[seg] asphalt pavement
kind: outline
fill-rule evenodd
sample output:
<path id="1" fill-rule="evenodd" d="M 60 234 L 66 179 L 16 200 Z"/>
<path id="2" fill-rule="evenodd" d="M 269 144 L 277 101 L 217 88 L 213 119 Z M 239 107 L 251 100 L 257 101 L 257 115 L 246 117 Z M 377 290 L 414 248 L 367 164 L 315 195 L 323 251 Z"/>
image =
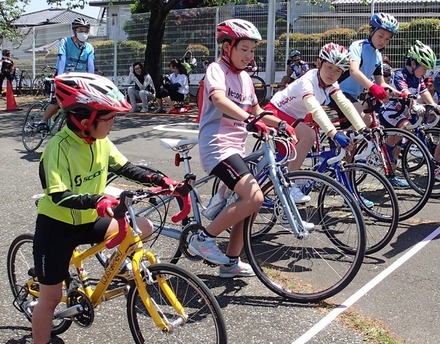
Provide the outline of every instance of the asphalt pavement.
<path id="1" fill-rule="evenodd" d="M 216 296 L 221 307 L 228 327 L 229 343 L 378 343 L 377 329 L 383 330 L 391 341 L 385 343 L 440 343 L 440 334 L 437 327 L 440 298 L 440 272 L 439 257 L 440 245 L 436 230 L 440 225 L 439 200 L 431 200 L 421 213 L 399 225 L 397 235 L 386 248 L 366 259 L 357 277 L 343 292 L 319 305 L 303 305 L 287 302 L 265 288 L 257 278 L 222 279 L 217 277 L 217 270 L 198 262 L 183 260 L 178 262 L 202 278 Z M 2 238 L 0 242 L 0 343 L 32 343 L 30 323 L 12 306 L 12 295 L 8 284 L 5 261 L 8 249 L 14 237 L 22 233 L 33 232 L 36 213 L 32 195 L 41 193 L 38 177 L 38 167 L 39 153 L 26 153 L 21 142 L 21 127 L 25 111 L 12 113 L 0 112 L 0 193 L 0 228 Z M 173 138 L 194 136 L 193 116 L 153 116 L 143 115 L 129 115 L 119 118 L 110 137 L 120 150 L 133 162 L 143 162 L 160 169 L 176 179 L 182 178 L 182 171 L 174 165 L 174 154 L 159 145 L 159 137 Z M 133 343 L 127 320 L 124 297 L 101 304 L 95 311 L 95 321 L 90 328 L 72 327 L 65 333 L 56 338 L 54 343 Z M 197 146 L 193 151 L 192 167 L 199 176 L 204 174 L 199 168 Z"/>

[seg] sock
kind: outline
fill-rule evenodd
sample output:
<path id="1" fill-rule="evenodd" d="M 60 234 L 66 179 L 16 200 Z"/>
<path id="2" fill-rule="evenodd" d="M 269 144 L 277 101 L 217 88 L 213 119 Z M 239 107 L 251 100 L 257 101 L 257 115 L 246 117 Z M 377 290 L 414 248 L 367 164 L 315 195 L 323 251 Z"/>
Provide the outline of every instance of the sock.
<path id="1" fill-rule="evenodd" d="M 203 229 L 203 231 L 200 231 L 198 234 L 198 238 L 197 236 L 198 241 L 202 242 L 207 240 L 214 239 L 215 239 L 215 237 L 209 234 L 206 230 L 207 229 Z"/>
<path id="2" fill-rule="evenodd" d="M 238 256 L 232 256 L 226 255 L 229 259 L 229 263 L 224 265 L 228 267 L 238 264 L 239 258 Z"/>

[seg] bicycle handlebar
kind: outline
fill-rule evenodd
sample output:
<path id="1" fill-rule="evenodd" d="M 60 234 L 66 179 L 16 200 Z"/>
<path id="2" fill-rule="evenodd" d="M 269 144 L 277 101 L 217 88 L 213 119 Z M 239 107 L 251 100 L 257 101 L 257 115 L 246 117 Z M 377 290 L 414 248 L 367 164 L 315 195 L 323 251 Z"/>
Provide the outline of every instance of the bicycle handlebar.
<path id="1" fill-rule="evenodd" d="M 189 194 L 191 187 L 189 183 L 189 179 L 186 179 L 185 181 L 176 186 L 174 190 L 166 189 L 160 187 L 152 188 L 146 191 L 140 190 L 135 192 L 131 191 L 123 191 L 119 197 L 120 201 L 118 205 L 112 209 L 114 214 L 114 218 L 117 220 L 119 229 L 116 235 L 106 242 L 106 247 L 109 249 L 113 248 L 121 243 L 124 239 L 128 230 L 128 224 L 126 216 L 127 210 L 130 215 L 134 215 L 132 208 L 133 201 L 137 201 L 146 198 L 159 195 L 167 195 L 174 194 L 181 199 L 183 207 L 178 213 L 171 216 L 171 220 L 176 223 L 187 217 L 191 210 L 191 202 Z M 131 216 L 135 228 L 137 227 L 135 217 Z"/>

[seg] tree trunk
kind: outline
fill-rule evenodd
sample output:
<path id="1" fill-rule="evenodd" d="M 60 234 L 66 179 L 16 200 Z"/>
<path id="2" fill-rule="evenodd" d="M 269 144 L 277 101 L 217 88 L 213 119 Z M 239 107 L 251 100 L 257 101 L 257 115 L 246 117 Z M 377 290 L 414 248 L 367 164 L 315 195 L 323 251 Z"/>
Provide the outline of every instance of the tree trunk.
<path id="1" fill-rule="evenodd" d="M 160 0 L 154 0 L 152 1 L 147 1 L 151 15 L 148 30 L 144 64 L 151 76 L 157 90 L 161 84 L 162 66 L 162 46 L 165 30 L 165 26 L 166 18 L 169 13 L 175 6 L 179 0 L 171 0 L 166 3 Z"/>

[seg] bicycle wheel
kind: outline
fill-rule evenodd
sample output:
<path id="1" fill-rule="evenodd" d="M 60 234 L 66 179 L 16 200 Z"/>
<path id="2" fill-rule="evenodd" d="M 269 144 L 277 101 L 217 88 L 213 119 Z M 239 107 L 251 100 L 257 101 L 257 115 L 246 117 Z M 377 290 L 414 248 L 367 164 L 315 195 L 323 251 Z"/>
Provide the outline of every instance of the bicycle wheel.
<path id="1" fill-rule="evenodd" d="M 50 130 L 51 135 L 55 135 L 56 133 L 60 131 L 66 122 L 66 114 L 65 112 L 60 110 L 58 114 L 54 120 Z"/>
<path id="2" fill-rule="evenodd" d="M 384 176 L 374 169 L 364 164 L 353 163 L 344 165 L 343 173 L 347 178 L 350 188 L 361 209 L 365 224 L 366 238 L 366 249 L 365 254 L 371 254 L 378 251 L 387 245 L 393 237 L 396 231 L 399 221 L 399 210 L 397 197 L 390 183 Z M 335 231 L 326 231 L 330 239 L 337 245 L 341 247 L 346 245 L 339 240 L 338 236 L 334 236 Z"/>
<path id="3" fill-rule="evenodd" d="M 45 95 L 45 76 L 43 75 L 40 75 L 36 76 L 32 83 L 32 91 L 33 95 L 37 96 L 41 96 Z"/>
<path id="4" fill-rule="evenodd" d="M 292 182 L 307 189 L 307 194 L 311 197 L 311 201 L 303 205 L 296 205 L 302 220 L 314 225 L 314 229 L 309 231 L 301 238 L 297 238 L 288 225 L 284 224 L 284 208 L 277 195 L 271 180 L 262 187 L 266 202 L 272 201 L 272 211 L 267 207 L 245 220 L 245 235 L 244 240 L 245 250 L 250 263 L 259 279 L 264 285 L 277 294 L 292 301 L 301 303 L 318 302 L 335 295 L 346 287 L 353 279 L 361 266 L 364 255 L 366 242 L 365 235 L 365 227 L 360 209 L 353 197 L 344 187 L 328 176 L 311 171 L 293 171 L 284 176 Z M 348 254 L 344 247 L 339 247 L 329 240 L 327 231 L 333 231 L 335 236 L 355 250 L 355 254 Z M 256 237 L 252 236 L 252 232 L 259 231 L 261 226 L 267 227 L 268 222 L 274 222 L 268 232 Z"/>
<path id="5" fill-rule="evenodd" d="M 39 288 L 39 284 L 35 277 L 31 277 L 34 275 L 33 244 L 33 240 L 34 236 L 30 234 L 23 234 L 14 239 L 9 249 L 7 257 L 7 268 L 8 278 L 14 299 L 14 305 L 19 311 L 23 313 L 28 320 L 32 321 L 33 310 L 38 301 L 37 295 Z M 58 319 L 53 321 L 52 334 L 60 334 L 65 332 L 72 324 L 72 320 L 68 319 Z M 59 307 L 64 306 L 61 303 Z"/>
<path id="6" fill-rule="evenodd" d="M 26 150 L 30 152 L 33 152 L 39 148 L 43 142 L 47 135 L 47 133 L 40 133 L 37 129 L 38 124 L 41 120 L 46 109 L 49 103 L 46 102 L 37 102 L 32 104 L 26 114 L 22 129 L 22 142 Z"/>
<path id="7" fill-rule="evenodd" d="M 407 181 L 410 187 L 405 188 L 400 188 L 393 186 L 395 192 L 398 199 L 399 209 L 399 221 L 403 221 L 412 217 L 420 211 L 428 201 L 430 197 L 434 182 L 434 169 L 429 152 L 421 141 L 414 135 L 404 130 L 393 128 L 382 128 L 383 138 L 382 142 L 378 142 L 368 157 L 366 157 L 366 164 L 374 168 L 386 176 L 385 166 L 386 164 L 383 151 L 386 150 L 384 142 L 397 142 L 395 146 L 396 152 L 398 156 L 395 166 L 395 175 Z M 355 155 L 360 153 L 366 148 L 366 144 L 363 140 L 356 148 Z"/>
<path id="8" fill-rule="evenodd" d="M 179 212 L 181 208 L 180 199 L 173 196 L 167 196 L 161 197 L 157 196 L 139 202 L 135 205 L 136 215 L 148 218 L 153 223 L 154 229 L 153 234 L 148 238 L 144 240 L 144 247 L 148 250 L 152 250 L 161 262 L 177 263 L 182 254 L 180 247 L 180 236 L 182 227 L 186 225 L 186 221 L 179 223 L 172 223 L 171 216 Z M 109 188 L 116 188 L 120 190 L 136 190 L 147 187 L 144 185 L 124 178 L 115 174 L 110 174 L 107 181 L 107 191 Z M 112 253 L 111 250 L 105 250 L 97 254 L 97 258 L 104 267 Z M 164 174 L 158 170 L 142 165 L 137 165 L 149 173 Z M 174 237 L 163 234 L 164 228 L 174 229 Z"/>
<path id="9" fill-rule="evenodd" d="M 440 143 L 440 128 L 433 127 L 435 128 L 428 128 L 423 130 L 419 135 L 419 137 L 426 147 L 432 156 L 435 157 L 436 148 Z M 434 184 L 431 193 L 430 197 L 435 198 L 440 198 L 440 182 L 434 178 Z M 440 168 L 440 162 L 436 161 L 434 164 L 434 170 Z M 416 152 L 413 150 L 406 151 L 412 156 Z M 414 160 L 413 162 L 413 168 L 417 168 L 419 166 L 414 165 Z M 404 154 L 405 158 L 408 156 Z"/>
<path id="10" fill-rule="evenodd" d="M 252 81 L 254 85 L 255 92 L 259 103 L 261 105 L 265 105 L 267 93 L 267 86 L 265 82 L 261 77 L 254 75 L 255 76 L 251 76 Z"/>
<path id="11" fill-rule="evenodd" d="M 198 277 L 178 266 L 170 264 L 154 264 L 148 268 L 154 282 L 147 285 L 147 291 L 153 301 L 152 303 L 167 322 L 173 324 L 171 331 L 163 331 L 155 325 L 139 295 L 137 287 L 131 288 L 127 296 L 127 312 L 129 325 L 135 343 L 167 343 L 172 342 L 177 343 L 227 343 L 226 325 L 222 315 L 220 307 L 210 290 Z M 166 285 L 184 308 L 187 319 L 183 319 L 175 310 L 157 281 L 160 277 L 166 281 Z"/>

